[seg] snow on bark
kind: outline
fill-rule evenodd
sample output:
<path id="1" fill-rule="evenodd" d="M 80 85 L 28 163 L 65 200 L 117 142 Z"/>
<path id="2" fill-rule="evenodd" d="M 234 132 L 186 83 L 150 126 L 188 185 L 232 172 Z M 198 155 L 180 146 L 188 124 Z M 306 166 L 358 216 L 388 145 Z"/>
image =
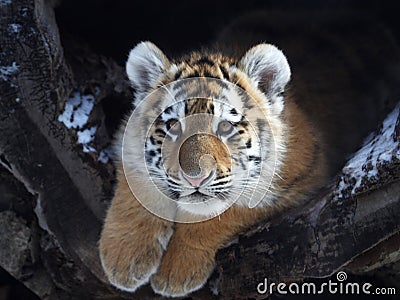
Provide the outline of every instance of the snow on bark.
<path id="1" fill-rule="evenodd" d="M 400 161 L 400 137 L 397 132 L 399 125 L 400 102 L 388 116 L 387 116 L 378 132 L 369 136 L 364 143 L 361 149 L 356 152 L 353 157 L 347 163 L 343 169 L 337 186 L 337 190 L 334 196 L 334 200 L 341 200 L 357 194 L 361 193 L 367 189 L 370 190 L 372 185 L 377 185 L 381 180 L 383 175 L 388 171 L 386 167 Z"/>
<path id="2" fill-rule="evenodd" d="M 93 108 L 95 99 L 93 95 L 82 95 L 78 92 L 75 92 L 71 98 L 66 102 L 64 112 L 58 117 L 58 121 L 63 123 L 68 129 L 73 128 L 83 128 L 86 124 L 89 118 L 91 112 Z"/>

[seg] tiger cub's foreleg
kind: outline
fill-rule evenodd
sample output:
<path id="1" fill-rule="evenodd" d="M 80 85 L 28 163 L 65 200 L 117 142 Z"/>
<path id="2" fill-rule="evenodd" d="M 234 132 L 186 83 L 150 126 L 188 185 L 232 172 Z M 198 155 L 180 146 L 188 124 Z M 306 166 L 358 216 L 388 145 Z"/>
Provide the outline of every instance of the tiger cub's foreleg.
<path id="1" fill-rule="evenodd" d="M 150 213 L 136 200 L 131 192 L 124 176 L 121 174 L 118 179 L 118 184 L 114 198 L 107 214 L 101 236 L 99 248 L 101 261 L 107 277 L 111 283 L 119 289 L 132 292 L 142 285 L 148 282 L 151 275 L 155 273 L 161 261 L 162 255 L 165 250 L 173 231 L 172 223 L 162 219 Z"/>
<path id="2" fill-rule="evenodd" d="M 158 270 L 151 278 L 151 284 L 154 290 L 161 295 L 179 297 L 199 289 L 204 285 L 215 267 L 215 255 L 218 249 L 222 247 L 236 235 L 245 228 L 257 222 L 262 218 L 268 216 L 270 209 L 250 209 L 242 207 L 233 206 L 220 216 L 209 220 L 197 223 L 179 223 L 175 225 L 174 233 L 171 239 Z"/>

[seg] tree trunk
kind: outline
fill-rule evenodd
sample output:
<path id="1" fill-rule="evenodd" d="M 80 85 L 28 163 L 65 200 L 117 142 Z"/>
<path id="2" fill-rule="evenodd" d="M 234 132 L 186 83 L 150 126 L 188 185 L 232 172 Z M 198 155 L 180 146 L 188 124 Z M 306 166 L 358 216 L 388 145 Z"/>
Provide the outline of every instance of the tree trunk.
<path id="1" fill-rule="evenodd" d="M 110 59 L 93 53 L 84 43 L 66 35 L 60 38 L 52 6 L 45 0 L 5 0 L 0 2 L 1 17 L 0 96 L 0 266 L 43 299 L 158 299 L 147 285 L 134 295 L 118 291 L 107 284 L 98 257 L 97 243 L 106 208 L 112 196 L 115 171 L 110 159 L 110 138 L 124 112 L 130 108 L 131 92 L 124 76 L 124 70 Z M 398 105 L 372 139 L 347 163 L 342 172 L 316 196 L 303 206 L 295 208 L 256 227 L 240 237 L 238 243 L 220 251 L 217 256 L 217 269 L 208 285 L 192 295 L 193 299 L 211 298 L 216 291 L 224 299 L 258 297 L 256 287 L 265 277 L 276 282 L 290 282 L 330 276 L 343 268 L 355 274 L 363 274 L 390 266 L 398 268 L 400 241 L 399 235 L 400 193 L 400 122 Z"/>

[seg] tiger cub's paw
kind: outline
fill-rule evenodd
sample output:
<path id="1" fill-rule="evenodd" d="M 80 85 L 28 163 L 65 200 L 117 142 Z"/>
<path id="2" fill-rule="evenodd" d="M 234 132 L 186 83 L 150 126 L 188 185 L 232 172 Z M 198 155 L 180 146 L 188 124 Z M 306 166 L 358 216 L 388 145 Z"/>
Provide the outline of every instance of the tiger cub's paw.
<path id="1" fill-rule="evenodd" d="M 151 286 L 155 292 L 161 295 L 171 297 L 179 297 L 184 296 L 203 287 L 214 268 L 214 254 L 207 251 L 197 249 L 189 248 L 182 246 L 179 251 L 169 251 L 170 249 L 165 253 L 160 266 L 156 274 L 151 277 Z"/>
<path id="2" fill-rule="evenodd" d="M 128 233 L 124 236 L 120 237 L 113 236 L 109 238 L 103 235 L 100 241 L 100 256 L 102 265 L 108 279 L 112 285 L 123 291 L 133 292 L 138 288 L 148 282 L 151 275 L 155 273 L 160 264 L 163 253 L 165 249 L 165 237 L 157 239 L 146 240 L 145 235 L 141 236 L 133 233 Z"/>

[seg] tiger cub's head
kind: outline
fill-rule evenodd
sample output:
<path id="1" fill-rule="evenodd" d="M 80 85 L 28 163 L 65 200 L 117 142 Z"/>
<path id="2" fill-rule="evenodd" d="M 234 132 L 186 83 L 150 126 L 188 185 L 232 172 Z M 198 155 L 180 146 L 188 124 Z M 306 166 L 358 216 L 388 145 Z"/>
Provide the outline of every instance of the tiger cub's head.
<path id="1" fill-rule="evenodd" d="M 128 126 L 125 132 L 133 140 L 127 148 L 142 147 L 146 170 L 142 170 L 144 177 L 146 172 L 162 193 L 175 200 L 182 209 L 197 215 L 212 216 L 220 213 L 234 202 L 240 205 L 248 205 L 251 198 L 258 192 L 259 201 L 253 205 L 267 205 L 273 202 L 273 185 L 274 173 L 278 171 L 284 155 L 285 127 L 281 114 L 284 108 L 283 91 L 290 78 L 290 69 L 284 54 L 274 46 L 267 44 L 260 44 L 250 49 L 238 60 L 215 53 L 193 53 L 189 56 L 175 61 L 169 60 L 160 49 L 150 42 L 142 42 L 131 51 L 126 66 L 128 77 L 135 91 L 134 100 L 136 114 L 134 118 L 134 125 Z M 130 156 L 133 169 L 141 157 Z"/>

